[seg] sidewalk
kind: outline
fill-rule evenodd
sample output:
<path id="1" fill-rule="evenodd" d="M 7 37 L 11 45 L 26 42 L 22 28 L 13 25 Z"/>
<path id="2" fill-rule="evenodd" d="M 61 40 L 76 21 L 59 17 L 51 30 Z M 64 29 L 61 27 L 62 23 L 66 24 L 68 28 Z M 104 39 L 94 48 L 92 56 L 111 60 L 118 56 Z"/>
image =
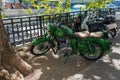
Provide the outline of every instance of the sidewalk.
<path id="1" fill-rule="evenodd" d="M 52 51 L 50 51 L 44 55 L 40 56 L 35 56 L 31 54 L 27 48 L 20 52 L 19 50 L 19 55 L 27 62 L 32 65 L 34 69 L 39 69 L 32 74 L 32 75 L 28 76 L 26 80 L 120 80 L 120 31 L 117 37 L 116 35 L 116 38 L 112 40 L 113 44 L 112 45 L 112 50 L 106 55 L 100 59 L 95 62 L 94 61 L 90 61 L 86 60 L 81 57 L 77 55 L 71 56 L 68 60 L 66 64 L 64 64 L 65 58 L 63 56 L 55 55 L 54 55 Z"/>
<path id="2" fill-rule="evenodd" d="M 109 53 L 109 54 L 105 56 L 101 59 L 92 64 L 83 70 L 82 70 L 78 73 L 77 73 L 72 76 L 71 76 L 66 80 L 120 80 L 120 32 L 117 37 L 113 40 L 113 44 L 111 53 Z"/>

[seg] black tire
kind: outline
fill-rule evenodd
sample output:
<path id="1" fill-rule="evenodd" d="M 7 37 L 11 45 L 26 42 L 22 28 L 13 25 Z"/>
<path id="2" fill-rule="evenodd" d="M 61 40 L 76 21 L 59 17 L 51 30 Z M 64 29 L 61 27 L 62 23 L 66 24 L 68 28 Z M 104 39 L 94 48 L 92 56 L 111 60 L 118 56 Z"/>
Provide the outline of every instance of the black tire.
<path id="1" fill-rule="evenodd" d="M 88 60 L 94 61 L 102 57 L 104 53 L 103 54 L 103 50 L 101 46 L 102 45 L 100 45 L 97 43 L 90 43 L 89 45 L 89 49 L 86 49 L 81 52 L 80 53 L 82 57 Z M 99 49 L 99 50 L 98 51 L 98 49 Z M 91 52 L 91 53 L 90 54 L 90 52 Z"/>
<path id="2" fill-rule="evenodd" d="M 117 33 L 116 29 L 111 29 L 110 32 L 112 37 L 115 37 Z"/>
<path id="3" fill-rule="evenodd" d="M 50 43 L 48 42 L 43 42 L 37 45 L 32 45 L 30 49 L 31 54 L 38 56 L 40 56 L 44 54 L 49 51 L 49 50 L 51 47 Z"/>

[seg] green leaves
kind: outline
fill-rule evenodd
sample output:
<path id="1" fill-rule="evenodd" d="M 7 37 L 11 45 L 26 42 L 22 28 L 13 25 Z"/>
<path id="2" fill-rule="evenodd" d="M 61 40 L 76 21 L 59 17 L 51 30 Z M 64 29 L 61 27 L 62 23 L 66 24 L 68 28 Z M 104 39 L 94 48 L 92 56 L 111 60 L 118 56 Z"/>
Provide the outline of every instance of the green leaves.
<path id="1" fill-rule="evenodd" d="M 32 11 L 33 10 L 29 8 L 27 12 L 27 14 L 30 14 Z"/>
<path id="2" fill-rule="evenodd" d="M 3 11 L 2 16 L 3 19 L 4 17 L 5 19 L 6 15 Z"/>
<path id="3" fill-rule="evenodd" d="M 32 5 L 33 6 L 39 10 L 42 8 L 44 8 L 44 10 L 43 14 L 53 14 L 63 12 L 69 12 L 70 10 L 70 3 L 71 5 L 70 0 L 30 0 L 31 1 L 27 0 L 23 0 L 26 2 L 28 2 L 29 1 Z M 31 10 L 28 10 L 30 11 L 26 13 L 29 13 L 30 15 Z M 35 4 L 35 1 L 37 1 L 38 4 Z"/>
<path id="4" fill-rule="evenodd" d="M 29 9 L 25 10 L 27 9 L 23 9 L 23 13 L 24 12 L 27 14 L 31 14 L 32 10 L 30 7 Z"/>

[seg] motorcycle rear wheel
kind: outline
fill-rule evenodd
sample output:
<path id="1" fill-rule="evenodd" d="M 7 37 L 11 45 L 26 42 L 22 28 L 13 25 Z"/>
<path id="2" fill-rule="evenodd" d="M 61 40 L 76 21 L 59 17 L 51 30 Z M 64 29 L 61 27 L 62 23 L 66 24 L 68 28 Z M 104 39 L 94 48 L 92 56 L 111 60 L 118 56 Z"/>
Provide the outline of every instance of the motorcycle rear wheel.
<path id="1" fill-rule="evenodd" d="M 112 37 L 115 37 L 117 33 L 118 32 L 114 29 L 111 29 L 110 32 Z"/>
<path id="2" fill-rule="evenodd" d="M 91 43 L 90 42 L 89 47 L 88 49 L 84 49 L 81 53 L 80 51 L 80 55 L 84 58 L 88 60 L 94 61 L 102 57 L 103 55 L 103 50 L 101 46 L 97 43 Z"/>
<path id="3" fill-rule="evenodd" d="M 32 45 L 30 49 L 31 54 L 38 56 L 40 56 L 44 54 L 49 51 L 49 50 L 51 47 L 50 43 L 48 42 L 43 42 L 37 45 Z"/>

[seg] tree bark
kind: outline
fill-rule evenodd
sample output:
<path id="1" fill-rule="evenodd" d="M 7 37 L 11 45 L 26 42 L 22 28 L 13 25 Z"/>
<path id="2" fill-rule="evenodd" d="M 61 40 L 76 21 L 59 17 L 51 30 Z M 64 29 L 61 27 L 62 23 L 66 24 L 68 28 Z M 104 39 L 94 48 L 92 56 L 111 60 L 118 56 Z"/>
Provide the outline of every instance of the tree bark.
<path id="1" fill-rule="evenodd" d="M 12 74 L 10 73 L 16 73 L 14 72 L 18 71 L 24 75 L 25 76 L 32 72 L 32 66 L 27 63 L 21 58 L 18 56 L 17 55 L 14 49 L 9 42 L 9 39 L 8 39 L 6 31 L 5 31 L 1 15 L 0 13 L 0 58 L 1 56 L 0 60 L 1 58 L 0 63 L 1 61 L 0 65 L 1 64 L 3 68 L 4 69 L 8 71 L 8 73 Z M 0 12 L 1 14 L 1 10 Z"/>

